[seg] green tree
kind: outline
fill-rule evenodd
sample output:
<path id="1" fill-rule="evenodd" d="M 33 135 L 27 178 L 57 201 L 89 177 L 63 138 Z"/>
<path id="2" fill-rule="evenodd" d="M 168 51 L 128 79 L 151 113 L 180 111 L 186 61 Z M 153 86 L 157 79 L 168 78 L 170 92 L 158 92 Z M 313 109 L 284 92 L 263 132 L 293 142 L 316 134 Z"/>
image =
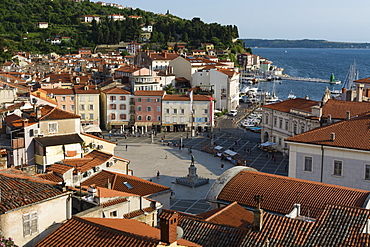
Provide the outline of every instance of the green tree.
<path id="1" fill-rule="evenodd" d="M 173 84 L 169 84 L 164 87 L 163 88 L 164 91 L 166 91 L 166 94 L 171 94 L 169 95 L 175 94 L 176 90 L 176 88 L 171 85 Z"/>

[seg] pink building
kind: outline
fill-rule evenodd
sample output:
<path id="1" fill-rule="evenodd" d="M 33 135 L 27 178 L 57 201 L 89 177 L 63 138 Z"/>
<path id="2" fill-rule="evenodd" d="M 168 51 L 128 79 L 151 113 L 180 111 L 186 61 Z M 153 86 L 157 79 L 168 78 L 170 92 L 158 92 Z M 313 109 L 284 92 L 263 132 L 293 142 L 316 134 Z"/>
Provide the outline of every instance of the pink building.
<path id="1" fill-rule="evenodd" d="M 134 133 L 144 133 L 150 130 L 160 131 L 161 127 L 162 103 L 162 99 L 166 92 L 164 91 L 137 90 L 134 94 L 135 118 Z"/>

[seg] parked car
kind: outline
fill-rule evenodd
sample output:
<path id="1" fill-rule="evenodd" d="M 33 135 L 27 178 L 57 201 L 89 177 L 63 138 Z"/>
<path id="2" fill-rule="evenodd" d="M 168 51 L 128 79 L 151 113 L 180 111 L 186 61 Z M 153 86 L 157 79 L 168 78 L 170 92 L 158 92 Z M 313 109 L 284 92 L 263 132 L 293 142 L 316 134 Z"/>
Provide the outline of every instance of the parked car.
<path id="1" fill-rule="evenodd" d="M 236 116 L 237 114 L 237 110 L 231 110 L 229 114 L 231 116 Z"/>

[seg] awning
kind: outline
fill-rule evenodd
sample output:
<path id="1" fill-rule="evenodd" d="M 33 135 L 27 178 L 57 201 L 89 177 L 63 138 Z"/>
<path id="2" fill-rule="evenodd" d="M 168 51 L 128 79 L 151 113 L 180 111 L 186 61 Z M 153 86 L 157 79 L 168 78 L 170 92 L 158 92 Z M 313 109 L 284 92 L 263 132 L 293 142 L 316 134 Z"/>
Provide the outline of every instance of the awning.
<path id="1" fill-rule="evenodd" d="M 83 130 L 85 133 L 89 133 L 102 132 L 102 131 L 99 126 L 95 125 L 85 125 L 84 127 L 83 125 Z"/>
<path id="2" fill-rule="evenodd" d="M 220 150 L 224 148 L 221 146 L 217 146 L 213 148 L 216 150 Z"/>
<path id="3" fill-rule="evenodd" d="M 34 138 L 35 142 L 44 147 L 54 146 L 70 144 L 77 143 L 82 143 L 83 141 L 83 139 L 77 134 L 73 134 L 69 135 L 64 135 L 45 137 L 36 137 Z"/>
<path id="4" fill-rule="evenodd" d="M 266 143 L 262 143 L 261 146 L 269 146 L 274 145 L 277 143 L 269 142 L 264 142 Z"/>
<path id="5" fill-rule="evenodd" d="M 229 154 L 227 155 L 233 156 L 237 154 L 237 153 L 233 151 L 228 149 L 229 150 L 224 151 L 224 153 Z"/>

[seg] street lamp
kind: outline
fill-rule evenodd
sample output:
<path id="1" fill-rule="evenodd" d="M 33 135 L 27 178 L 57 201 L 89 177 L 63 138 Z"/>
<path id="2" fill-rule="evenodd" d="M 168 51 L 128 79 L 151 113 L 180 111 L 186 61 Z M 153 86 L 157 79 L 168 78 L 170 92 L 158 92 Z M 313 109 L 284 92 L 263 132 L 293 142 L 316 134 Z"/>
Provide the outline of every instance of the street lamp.
<path id="1" fill-rule="evenodd" d="M 182 149 L 182 145 L 183 141 L 182 134 L 180 136 L 180 149 Z"/>

